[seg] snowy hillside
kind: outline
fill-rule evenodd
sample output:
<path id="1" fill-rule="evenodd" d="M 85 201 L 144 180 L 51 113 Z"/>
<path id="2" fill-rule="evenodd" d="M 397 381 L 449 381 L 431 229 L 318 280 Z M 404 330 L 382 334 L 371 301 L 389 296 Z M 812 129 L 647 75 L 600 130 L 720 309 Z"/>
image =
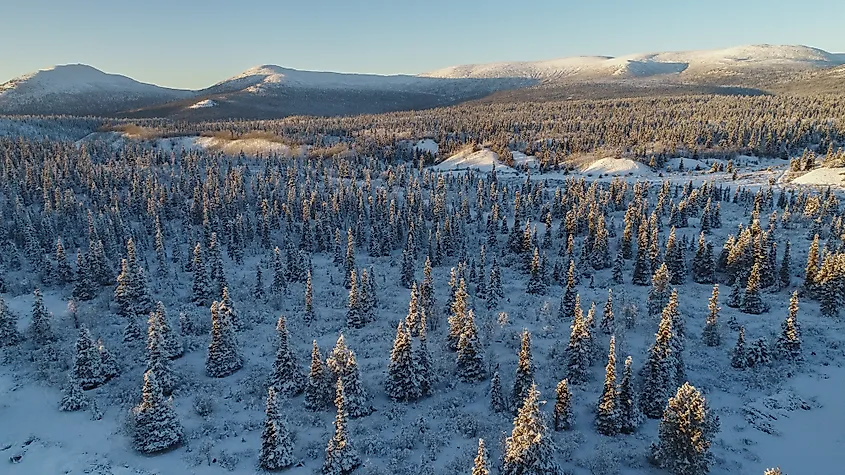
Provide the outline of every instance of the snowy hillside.
<path id="1" fill-rule="evenodd" d="M 52 67 L 15 78 L 0 85 L 0 113 L 17 113 L 24 112 L 47 113 L 66 113 L 80 107 L 92 110 L 118 110 L 152 102 L 177 99 L 189 96 L 193 92 L 171 89 L 139 82 L 126 76 L 105 73 L 90 66 L 79 64 L 71 64 Z"/>
<path id="2" fill-rule="evenodd" d="M 523 62 L 508 62 L 455 66 L 421 74 L 426 77 L 461 78 L 488 78 L 521 77 L 551 81 L 563 79 L 635 78 L 682 74 L 686 76 L 709 75 L 725 75 L 745 71 L 758 71 L 811 70 L 832 67 L 845 63 L 845 56 L 805 46 L 750 45 L 712 50 L 635 54 L 618 57 L 571 57 L 545 61 Z"/>

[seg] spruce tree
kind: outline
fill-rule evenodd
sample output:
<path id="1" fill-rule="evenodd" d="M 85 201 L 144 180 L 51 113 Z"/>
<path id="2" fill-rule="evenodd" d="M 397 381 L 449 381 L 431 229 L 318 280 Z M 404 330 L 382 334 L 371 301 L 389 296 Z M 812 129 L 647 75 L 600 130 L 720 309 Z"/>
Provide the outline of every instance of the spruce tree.
<path id="1" fill-rule="evenodd" d="M 160 334 L 162 338 L 163 351 L 167 358 L 172 359 L 176 359 L 180 357 L 184 354 L 184 348 L 178 334 L 172 330 L 166 315 L 166 309 L 162 301 L 157 301 L 155 309 L 155 316 Z"/>
<path id="2" fill-rule="evenodd" d="M 467 313 L 462 325 L 463 330 L 460 337 L 457 349 L 457 357 L 456 361 L 458 378 L 465 382 L 470 382 L 483 381 L 486 377 L 484 366 L 483 349 L 479 340 L 473 311 L 469 310 Z"/>
<path id="3" fill-rule="evenodd" d="M 271 284 L 271 292 L 277 297 L 282 296 L 287 285 L 285 277 L 285 269 L 280 249 L 276 246 L 273 251 L 273 280 Z"/>
<path id="4" fill-rule="evenodd" d="M 523 401 L 527 395 L 527 392 L 534 383 L 534 366 L 531 351 L 531 334 L 525 329 L 523 329 L 521 340 L 521 346 L 518 358 L 517 370 L 515 376 L 512 397 L 512 401 Z"/>
<path id="5" fill-rule="evenodd" d="M 318 411 L 327 407 L 330 401 L 331 391 L 331 382 L 330 377 L 327 373 L 323 363 L 320 351 L 315 340 L 313 342 L 312 355 L 310 369 L 304 391 L 305 393 L 305 409 L 312 411 Z"/>
<path id="6" fill-rule="evenodd" d="M 620 250 L 617 254 L 614 263 L 612 271 L 612 279 L 613 283 L 618 284 L 622 284 L 624 281 L 624 273 L 625 261 L 623 252 Z"/>
<path id="7" fill-rule="evenodd" d="M 66 254 L 61 239 L 58 239 L 56 247 L 56 253 L 55 257 L 57 264 L 56 274 L 58 278 L 58 283 L 63 285 L 72 282 L 74 278 L 74 273 L 67 259 Z"/>
<path id="8" fill-rule="evenodd" d="M 652 446 L 652 455 L 658 466 L 675 475 L 706 475 L 713 460 L 710 448 L 713 438 L 720 428 L 718 418 L 711 413 L 703 396 L 689 383 L 684 383 L 669 400 L 660 422 L 658 442 Z"/>
<path id="9" fill-rule="evenodd" d="M 571 429 L 573 424 L 572 395 L 567 380 L 563 379 L 556 385 L 556 398 L 553 413 L 553 426 L 555 431 L 563 431 Z"/>
<path id="10" fill-rule="evenodd" d="M 640 411 L 634 386 L 632 363 L 632 359 L 629 355 L 625 361 L 625 366 L 622 379 L 620 383 L 618 391 L 619 407 L 619 428 L 621 433 L 626 434 L 634 433 L 640 424 L 642 419 L 642 415 Z"/>
<path id="11" fill-rule="evenodd" d="M 73 368 L 73 376 L 76 382 L 84 390 L 89 390 L 95 388 L 104 382 L 104 377 L 101 368 L 101 360 L 100 355 L 92 339 L 89 331 L 85 328 L 81 328 L 75 346 L 75 354 Z"/>
<path id="12" fill-rule="evenodd" d="M 603 333 L 608 334 L 612 334 L 615 329 L 615 319 L 613 309 L 613 294 L 612 289 L 609 288 L 606 302 L 604 306 L 603 313 L 600 325 Z"/>
<path id="13" fill-rule="evenodd" d="M 421 323 L 418 344 L 414 354 L 413 360 L 416 369 L 417 379 L 419 386 L 420 397 L 424 397 L 430 395 L 434 380 L 434 376 L 432 368 L 432 359 L 427 346 L 427 328 L 426 321 L 423 314 L 423 319 Z"/>
<path id="14" fill-rule="evenodd" d="M 285 423 L 279 413 L 277 397 L 275 389 L 271 385 L 268 389 L 266 404 L 264 428 L 261 437 L 261 448 L 259 454 L 259 465 L 264 469 L 270 471 L 280 470 L 293 464 L 293 442 Z"/>
<path id="15" fill-rule="evenodd" d="M 607 435 L 614 435 L 618 433 L 620 428 L 620 422 L 619 399 L 616 384 L 616 361 L 615 336 L 611 336 L 608 357 L 608 362 L 606 366 L 604 387 L 598 403 L 595 423 L 596 429 L 600 434 Z"/>
<path id="16" fill-rule="evenodd" d="M 226 317 L 225 312 L 220 312 L 219 303 L 215 301 L 211 306 L 212 323 L 211 336 L 206 363 L 206 372 L 209 376 L 219 378 L 231 375 L 242 367 L 242 360 L 238 352 L 237 344 L 233 327 Z"/>
<path id="17" fill-rule="evenodd" d="M 468 296 L 464 279 L 460 279 L 455 291 L 455 295 L 450 308 L 451 314 L 448 319 L 449 329 L 447 336 L 447 340 L 450 348 L 457 349 L 461 336 L 464 332 L 464 327 L 466 322 L 468 310 Z"/>
<path id="18" fill-rule="evenodd" d="M 660 314 L 668 302 L 670 293 L 668 286 L 670 282 L 670 274 L 667 266 L 664 262 L 655 272 L 652 278 L 652 286 L 648 293 L 648 307 L 649 315 L 654 316 Z"/>
<path id="19" fill-rule="evenodd" d="M 640 404 L 643 414 L 650 418 L 657 418 L 661 417 L 664 405 L 676 380 L 676 362 L 672 343 L 673 337 L 672 318 L 668 312 L 663 312 L 654 342 L 649 349 L 645 364 L 642 369 L 642 382 Z"/>
<path id="20" fill-rule="evenodd" d="M 97 348 L 100 359 L 100 366 L 104 379 L 107 381 L 120 375 L 120 370 L 116 360 L 115 359 L 103 344 L 102 340 L 97 340 Z"/>
<path id="21" fill-rule="evenodd" d="M 165 400 L 154 373 L 148 370 L 144 375 L 144 383 L 141 403 L 133 409 L 133 433 L 134 445 L 137 450 L 145 454 L 151 454 L 163 451 L 173 447 L 182 440 L 182 427 L 171 401 Z"/>
<path id="22" fill-rule="evenodd" d="M 346 318 L 348 328 L 363 328 L 366 322 L 362 313 L 361 308 L 358 290 L 358 283 L 355 270 L 353 269 L 350 274 L 350 279 Z"/>
<path id="23" fill-rule="evenodd" d="M 693 267 L 692 271 L 693 277 L 693 281 L 697 283 L 711 284 L 715 282 L 715 265 L 712 247 L 711 243 L 705 241 L 703 231 L 699 237 L 697 250 L 693 262 Z"/>
<path id="24" fill-rule="evenodd" d="M 147 341 L 147 366 L 146 370 L 154 374 L 158 385 L 164 395 L 169 395 L 175 387 L 176 379 L 171 367 L 162 332 L 161 321 L 156 313 L 152 312 L 149 316 L 148 322 Z"/>
<path id="25" fill-rule="evenodd" d="M 335 403 L 337 410 L 337 415 L 335 421 L 335 434 L 328 442 L 325 453 L 325 460 L 321 471 L 322 475 L 347 475 L 352 473 L 361 463 L 357 450 L 353 447 L 348 438 L 347 427 L 347 419 L 349 416 L 346 409 L 346 399 L 343 381 L 338 379 Z"/>
<path id="26" fill-rule="evenodd" d="M 580 297 L 576 295 L 576 303 L 571 326 L 571 331 L 569 343 L 567 349 L 567 377 L 570 384 L 579 384 L 585 382 L 591 358 L 589 343 L 589 332 L 583 317 L 583 313 L 580 304 Z"/>
<path id="27" fill-rule="evenodd" d="M 513 430 L 510 437 L 506 439 L 501 475 L 560 475 L 560 469 L 554 458 L 554 445 L 548 435 L 539 406 L 539 392 L 536 385 L 532 385 L 515 418 Z"/>
<path id="28" fill-rule="evenodd" d="M 33 292 L 34 298 L 32 307 L 31 322 L 29 329 L 29 333 L 34 342 L 39 346 L 46 345 L 54 340 L 54 335 L 50 321 L 50 317 L 43 303 L 43 297 L 39 288 L 35 288 Z"/>
<path id="29" fill-rule="evenodd" d="M 731 293 L 730 293 L 726 302 L 726 306 L 733 308 L 740 308 L 742 301 L 742 292 L 739 279 L 735 279 L 731 289 Z"/>
<path id="30" fill-rule="evenodd" d="M 341 335 L 327 360 L 327 364 L 334 373 L 338 379 L 342 380 L 344 389 L 346 409 L 350 417 L 355 418 L 366 416 L 374 410 L 369 403 L 369 396 L 362 383 L 359 368 L 353 351 L 347 347 L 343 335 Z"/>
<path id="31" fill-rule="evenodd" d="M 496 371 L 492 377 L 490 391 L 490 409 L 497 413 L 506 412 L 508 409 L 507 401 L 505 398 L 501 381 L 498 370 Z"/>
<path id="32" fill-rule="evenodd" d="M 192 266 L 193 274 L 192 297 L 192 302 L 199 306 L 204 306 L 208 305 L 212 297 L 212 289 L 208 271 L 203 255 L 200 243 L 197 243 L 194 249 Z"/>
<path id="33" fill-rule="evenodd" d="M 313 296 L 312 275 L 309 269 L 307 273 L 304 300 L 304 312 L 303 319 L 306 325 L 310 325 L 314 321 L 315 317 L 313 306 Z"/>
<path id="34" fill-rule="evenodd" d="M 73 412 L 81 410 L 87 407 L 88 401 L 83 392 L 81 385 L 72 372 L 68 374 L 67 382 L 63 390 L 62 398 L 59 405 L 59 410 L 65 412 Z"/>
<path id="35" fill-rule="evenodd" d="M 92 274 L 87 257 L 81 251 L 77 251 L 77 270 L 72 293 L 75 300 L 82 301 L 87 301 L 93 299 L 96 291 L 93 280 Z"/>
<path id="36" fill-rule="evenodd" d="M 811 297 L 815 297 L 817 288 L 816 277 L 819 270 L 819 263 L 820 259 L 819 248 L 819 237 L 817 233 L 814 237 L 808 252 L 807 263 L 805 269 L 804 289 Z"/>
<path id="37" fill-rule="evenodd" d="M 760 293 L 760 267 L 758 263 L 754 263 L 748 278 L 745 291 L 740 306 L 740 312 L 751 314 L 760 314 L 768 311 L 768 305 L 763 302 Z"/>
<path id="38" fill-rule="evenodd" d="M 564 321 L 572 316 L 575 310 L 577 292 L 576 287 L 576 274 L 574 262 L 570 261 L 567 277 L 566 288 L 559 307 L 559 318 Z"/>
<path id="39" fill-rule="evenodd" d="M 665 264 L 668 268 L 669 282 L 674 285 L 679 285 L 684 282 L 686 273 L 684 256 L 684 252 L 677 241 L 674 226 L 670 231 L 666 244 L 665 259 Z"/>
<path id="40" fill-rule="evenodd" d="M 477 454 L 474 460 L 474 465 L 472 470 L 471 475 L 490 475 L 490 468 L 488 460 L 488 455 L 487 450 L 484 443 L 484 439 L 479 439 L 478 444 L 478 449 Z"/>
<path id="41" fill-rule="evenodd" d="M 798 309 L 798 292 L 796 291 L 791 295 L 787 318 L 782 322 L 781 329 L 781 334 L 778 338 L 775 344 L 775 356 L 779 358 L 794 361 L 801 358 L 801 343 L 799 326 L 797 321 Z"/>
<path id="42" fill-rule="evenodd" d="M 17 329 L 17 318 L 8 308 L 6 303 L 1 294 L 0 297 L 0 347 L 15 345 L 22 339 Z"/>
<path id="43" fill-rule="evenodd" d="M 255 300 L 259 301 L 263 301 L 265 297 L 265 292 L 264 287 L 263 276 L 260 265 L 256 265 L 255 281 L 253 287 L 252 296 Z"/>
<path id="44" fill-rule="evenodd" d="M 779 274 L 778 276 L 782 287 L 788 287 L 791 282 L 791 245 L 790 241 L 786 241 L 784 251 L 784 253 L 779 270 Z"/>
<path id="45" fill-rule="evenodd" d="M 404 322 L 400 320 L 391 353 L 385 385 L 385 389 L 390 399 L 400 402 L 407 402 L 417 399 L 420 395 L 419 383 L 417 379 L 413 356 L 411 336 Z"/>
<path id="46" fill-rule="evenodd" d="M 305 380 L 294 352 L 290 349 L 289 340 L 290 336 L 287 328 L 285 315 L 281 315 L 277 321 L 276 329 L 277 337 L 277 348 L 271 378 L 271 385 L 276 392 L 286 397 L 293 397 L 299 394 L 303 391 L 305 384 Z"/>
<path id="47" fill-rule="evenodd" d="M 737 341 L 732 353 L 731 360 L 731 365 L 733 368 L 742 369 L 746 367 L 748 362 L 747 352 L 745 346 L 745 330 L 743 326 L 739 330 Z"/>
<path id="48" fill-rule="evenodd" d="M 721 342 L 719 330 L 718 320 L 720 308 L 718 304 L 719 288 L 718 284 L 714 285 L 712 293 L 708 303 L 708 313 L 703 331 L 702 332 L 702 339 L 705 345 L 712 347 L 719 346 Z"/>

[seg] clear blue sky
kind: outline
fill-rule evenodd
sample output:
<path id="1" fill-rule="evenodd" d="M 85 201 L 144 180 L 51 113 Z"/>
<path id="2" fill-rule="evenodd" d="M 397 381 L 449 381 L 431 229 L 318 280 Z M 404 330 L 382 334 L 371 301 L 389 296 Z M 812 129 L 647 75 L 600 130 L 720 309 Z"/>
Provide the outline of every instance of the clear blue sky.
<path id="1" fill-rule="evenodd" d="M 300 69 L 380 73 L 416 73 L 456 64 L 512 60 L 534 60 L 576 55 L 622 55 L 632 53 L 668 50 L 707 49 L 754 43 L 803 44 L 845 54 L 845 0 L 711 0 L 700 2 L 682 0 L 250 0 L 2 0 L 0 7 L 0 81 L 56 64 L 81 63 L 168 87 L 197 88 L 208 86 L 258 64 L 273 64 Z"/>

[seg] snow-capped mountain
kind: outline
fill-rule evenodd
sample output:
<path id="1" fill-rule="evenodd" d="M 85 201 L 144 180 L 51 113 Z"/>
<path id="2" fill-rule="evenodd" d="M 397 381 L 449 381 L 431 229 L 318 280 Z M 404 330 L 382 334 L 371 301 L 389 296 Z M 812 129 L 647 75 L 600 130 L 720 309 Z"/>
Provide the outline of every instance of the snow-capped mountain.
<path id="1" fill-rule="evenodd" d="M 646 53 L 615 57 L 596 56 L 563 58 L 544 61 L 522 62 L 505 62 L 454 66 L 421 74 L 426 77 L 457 78 L 494 78 L 515 77 L 532 78 L 548 82 L 564 80 L 580 80 L 648 78 L 674 76 L 684 79 L 709 79 L 730 83 L 731 78 L 764 75 L 779 75 L 803 71 L 823 69 L 845 64 L 845 55 L 831 53 L 815 48 L 805 46 L 761 45 L 748 45 L 723 49 L 694 51 Z"/>
<path id="2" fill-rule="evenodd" d="M 116 112 L 127 109 L 191 96 L 194 92 L 166 88 L 150 84 L 142 83 L 125 76 L 114 74 L 109 74 L 87 65 L 73 64 L 57 66 L 28 74 L 13 79 L 0 85 L 0 113 L 61 114 L 99 114 Z"/>

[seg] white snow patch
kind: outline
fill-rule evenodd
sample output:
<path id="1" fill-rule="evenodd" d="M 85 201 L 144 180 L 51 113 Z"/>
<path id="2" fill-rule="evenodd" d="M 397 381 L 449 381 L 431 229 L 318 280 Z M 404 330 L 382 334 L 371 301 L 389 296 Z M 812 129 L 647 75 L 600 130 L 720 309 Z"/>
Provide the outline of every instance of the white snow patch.
<path id="1" fill-rule="evenodd" d="M 208 108 L 217 106 L 216 102 L 210 99 L 206 99 L 193 104 L 188 108 L 193 109 Z"/>
<path id="2" fill-rule="evenodd" d="M 585 174 L 618 176 L 623 175 L 652 176 L 654 173 L 648 166 L 634 160 L 623 158 L 606 157 L 598 160 L 592 163 L 580 171 Z"/>
<path id="3" fill-rule="evenodd" d="M 422 139 L 417 142 L 414 146 L 417 150 L 422 151 L 428 152 L 436 155 L 439 151 L 439 146 L 434 140 L 430 139 Z"/>
<path id="4" fill-rule="evenodd" d="M 530 156 L 518 151 L 513 151 L 512 154 L 514 162 L 517 166 L 522 167 L 527 167 L 533 169 L 539 168 L 539 162 L 536 156 Z"/>
<path id="5" fill-rule="evenodd" d="M 498 154 L 488 149 L 484 149 L 473 152 L 471 148 L 457 153 L 433 167 L 434 170 L 441 171 L 458 171 L 471 169 L 486 172 L 491 172 L 495 166 L 496 173 L 503 172 L 516 172 L 499 160 Z"/>
<path id="6" fill-rule="evenodd" d="M 818 168 L 792 180 L 792 184 L 818 186 L 838 186 L 843 185 L 843 180 L 845 180 L 845 168 Z"/>

